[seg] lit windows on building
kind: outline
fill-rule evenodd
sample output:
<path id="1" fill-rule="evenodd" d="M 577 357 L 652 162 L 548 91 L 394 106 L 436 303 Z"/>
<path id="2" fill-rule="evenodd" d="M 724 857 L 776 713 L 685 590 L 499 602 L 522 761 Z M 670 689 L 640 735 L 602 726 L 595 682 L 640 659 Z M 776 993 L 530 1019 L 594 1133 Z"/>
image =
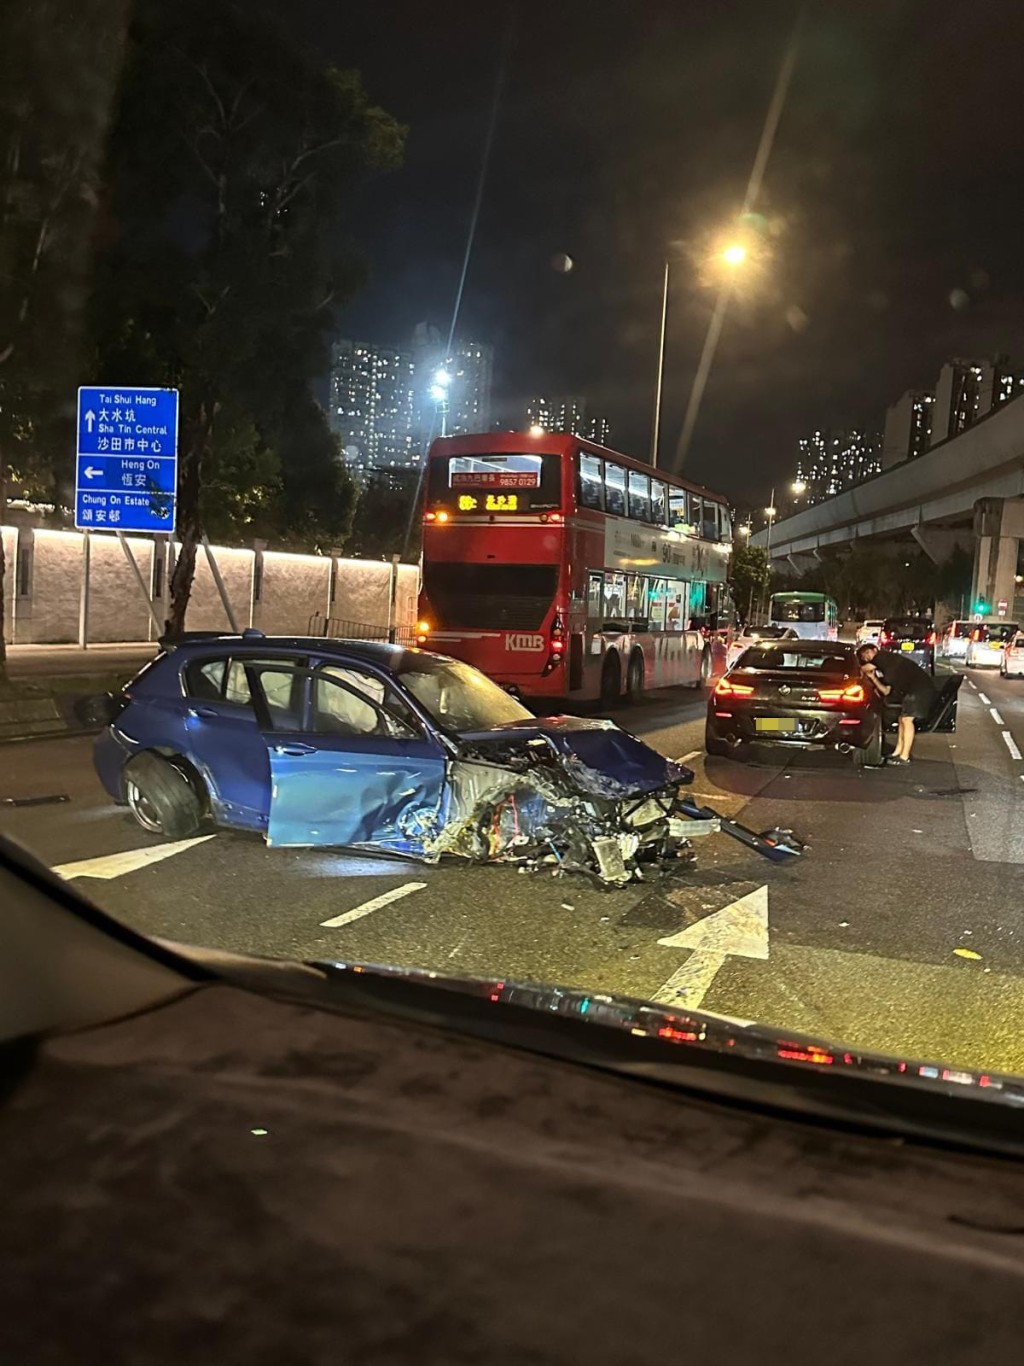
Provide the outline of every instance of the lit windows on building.
<path id="1" fill-rule="evenodd" d="M 818 502 L 842 492 L 870 477 L 881 469 L 880 441 L 878 436 L 855 429 L 817 431 L 798 441 L 798 459 L 794 482 L 802 483 L 805 487 L 798 500 L 801 505 Z"/>
<path id="2" fill-rule="evenodd" d="M 610 426 L 605 416 L 587 416 L 587 399 L 577 394 L 550 398 L 538 395 L 530 399 L 526 408 L 525 429 L 539 428 L 545 431 L 570 433 L 606 446 L 610 438 Z"/>

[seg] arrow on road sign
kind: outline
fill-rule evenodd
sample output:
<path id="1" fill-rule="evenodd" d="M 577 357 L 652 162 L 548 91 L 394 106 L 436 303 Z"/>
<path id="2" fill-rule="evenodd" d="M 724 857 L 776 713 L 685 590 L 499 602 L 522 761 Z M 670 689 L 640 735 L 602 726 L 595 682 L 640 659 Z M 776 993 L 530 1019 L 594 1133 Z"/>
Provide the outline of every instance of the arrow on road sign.
<path id="1" fill-rule="evenodd" d="M 103 474 L 103 469 L 87 465 L 83 471 L 87 478 L 91 479 L 100 478 Z"/>
<path id="2" fill-rule="evenodd" d="M 651 998 L 657 1003 L 695 1008 L 701 1004 L 715 977 L 729 956 L 741 956 L 763 960 L 769 958 L 768 911 L 767 886 L 763 886 L 674 935 L 658 940 L 660 946 L 691 949 L 690 957 Z"/>
<path id="3" fill-rule="evenodd" d="M 84 419 L 88 432 L 92 433 L 96 417 L 95 413 L 91 409 L 85 413 Z"/>

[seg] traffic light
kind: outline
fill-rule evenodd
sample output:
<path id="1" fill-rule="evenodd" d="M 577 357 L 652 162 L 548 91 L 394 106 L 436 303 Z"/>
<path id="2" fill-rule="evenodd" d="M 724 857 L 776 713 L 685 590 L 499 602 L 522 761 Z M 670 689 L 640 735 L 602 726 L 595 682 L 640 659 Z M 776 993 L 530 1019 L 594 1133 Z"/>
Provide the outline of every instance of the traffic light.
<path id="1" fill-rule="evenodd" d="M 984 597 L 979 597 L 974 604 L 974 613 L 982 615 L 990 614 L 990 605 Z"/>

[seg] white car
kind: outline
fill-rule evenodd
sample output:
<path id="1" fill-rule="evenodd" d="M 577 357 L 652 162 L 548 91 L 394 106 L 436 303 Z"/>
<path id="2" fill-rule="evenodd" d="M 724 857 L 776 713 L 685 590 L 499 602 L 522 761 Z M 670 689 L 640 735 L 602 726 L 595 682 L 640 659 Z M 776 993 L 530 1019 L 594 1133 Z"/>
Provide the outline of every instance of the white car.
<path id="1" fill-rule="evenodd" d="M 965 663 L 967 667 L 1002 667 L 1004 655 L 1004 646 L 1019 633 L 1016 624 L 999 625 L 995 624 L 974 626 L 967 646 Z"/>
<path id="2" fill-rule="evenodd" d="M 1015 635 L 1006 643 L 1000 668 L 1000 672 L 1003 677 L 1024 677 L 1024 632 L 1017 631 Z"/>
<path id="3" fill-rule="evenodd" d="M 858 625 L 855 635 L 855 644 L 859 646 L 866 643 L 878 645 L 878 638 L 884 623 L 882 619 L 876 620 L 864 620 Z"/>
<path id="4" fill-rule="evenodd" d="M 727 647 L 726 668 L 731 669 L 741 654 L 748 648 L 765 640 L 793 640 L 800 639 L 799 633 L 792 627 L 767 625 L 760 627 L 746 627 Z"/>
<path id="5" fill-rule="evenodd" d="M 940 657 L 951 659 L 965 659 L 970 636 L 977 624 L 965 619 L 958 619 L 950 623 L 943 631 L 938 641 L 937 652 Z"/>

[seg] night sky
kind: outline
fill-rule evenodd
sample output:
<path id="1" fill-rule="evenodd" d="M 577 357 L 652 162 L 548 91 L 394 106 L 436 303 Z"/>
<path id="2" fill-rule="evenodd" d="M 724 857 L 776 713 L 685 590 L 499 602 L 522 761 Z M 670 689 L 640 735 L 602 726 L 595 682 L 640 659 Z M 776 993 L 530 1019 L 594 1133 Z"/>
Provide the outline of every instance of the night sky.
<path id="1" fill-rule="evenodd" d="M 1009 0 L 822 0 L 809 6 L 798 66 L 759 202 L 769 261 L 730 312 L 686 470 L 746 506 L 795 467 L 797 437 L 816 426 L 855 424 L 881 429 L 886 406 L 910 385 L 930 385 L 945 357 L 1007 351 L 1024 366 L 1024 67 L 1024 6 Z M 515 17 L 495 141 L 459 330 L 496 346 L 496 418 L 511 422 L 530 393 L 580 392 L 612 421 L 612 445 L 644 458 L 648 446 L 663 262 L 667 249 L 674 259 L 662 453 L 673 451 L 715 294 L 701 259 L 740 205 L 772 87 L 799 6 L 786 0 L 519 0 Z M 371 282 L 341 317 L 342 332 L 380 341 L 405 338 L 423 318 L 448 329 L 508 10 L 503 1 L 266 0 L 299 36 L 336 64 L 359 67 L 372 97 L 410 127 L 405 168 L 370 185 L 353 208 L 351 232 L 370 260 Z M 551 262 L 561 252 L 574 259 L 573 272 L 561 275 Z"/>

